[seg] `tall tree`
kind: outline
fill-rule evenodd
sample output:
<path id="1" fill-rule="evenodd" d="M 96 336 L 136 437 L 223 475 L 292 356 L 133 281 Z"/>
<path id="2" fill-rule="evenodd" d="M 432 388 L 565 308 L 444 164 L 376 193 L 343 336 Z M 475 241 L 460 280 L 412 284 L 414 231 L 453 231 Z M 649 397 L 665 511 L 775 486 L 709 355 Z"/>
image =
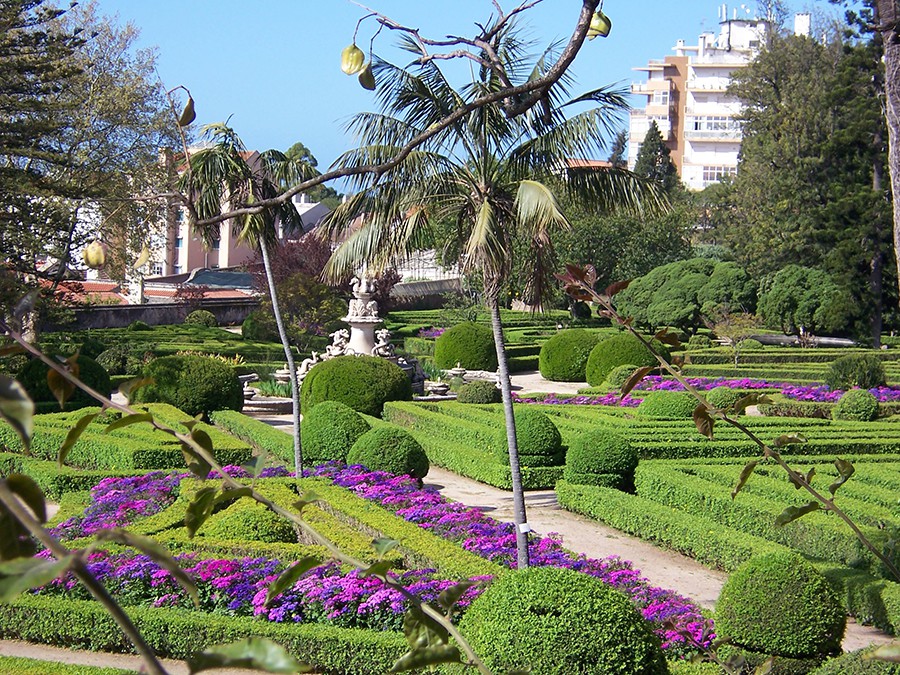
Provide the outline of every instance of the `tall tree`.
<path id="1" fill-rule="evenodd" d="M 614 168 L 624 168 L 627 166 L 628 134 L 624 129 L 619 131 L 616 135 L 611 148 L 608 162 L 609 161 Z"/>
<path id="2" fill-rule="evenodd" d="M 655 120 L 650 122 L 650 126 L 638 153 L 634 169 L 634 174 L 658 183 L 667 194 L 672 194 L 679 184 L 676 168 L 671 158 L 671 150 L 666 146 Z"/>
<path id="3" fill-rule="evenodd" d="M 349 126 L 361 140 L 361 147 L 339 159 L 340 166 L 357 167 L 398 158 L 397 166 L 388 171 L 356 178 L 351 186 L 358 192 L 332 215 L 330 231 L 346 238 L 329 263 L 331 274 L 342 275 L 365 264 L 375 271 L 427 244 L 429 223 L 450 219 L 455 223 L 465 268 L 481 275 L 485 301 L 489 310 L 498 359 L 512 481 L 519 567 L 528 566 L 527 526 L 508 367 L 499 312 L 501 289 L 515 266 L 513 240 L 519 240 L 528 251 L 526 292 L 533 305 L 545 294 L 555 267 L 550 232 L 569 226 L 551 190 L 595 200 L 601 208 L 639 207 L 642 196 L 657 196 L 631 173 L 621 169 L 570 172 L 562 181 L 554 170 L 565 157 L 585 157 L 604 149 L 614 121 L 627 107 L 620 93 L 601 89 L 581 98 L 598 106 L 569 118 L 562 114 L 567 95 L 565 78 L 549 90 L 540 107 L 521 117 L 509 118 L 499 104 L 476 109 L 405 157 L 398 150 L 446 116 L 450 110 L 510 84 L 521 84 L 542 77 L 555 56 L 551 48 L 534 63 L 527 63 L 524 55 L 531 47 L 509 26 L 494 30 L 489 26 L 491 57 L 503 68 L 481 67 L 472 82 L 454 88 L 437 60 L 423 60 L 415 68 L 403 69 L 378 60 L 374 68 L 382 112 L 359 114 Z M 419 54 L 419 45 L 407 40 L 407 49 Z"/>

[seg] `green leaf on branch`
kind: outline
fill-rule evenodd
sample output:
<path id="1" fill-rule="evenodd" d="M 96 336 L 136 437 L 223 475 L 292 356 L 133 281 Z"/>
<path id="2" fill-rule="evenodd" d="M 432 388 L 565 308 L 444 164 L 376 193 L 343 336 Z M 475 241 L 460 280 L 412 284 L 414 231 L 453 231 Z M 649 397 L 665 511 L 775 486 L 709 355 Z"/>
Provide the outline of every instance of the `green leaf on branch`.
<path id="1" fill-rule="evenodd" d="M 198 450 L 189 444 L 183 442 L 181 445 L 182 452 L 189 470 L 192 474 L 204 480 L 208 477 L 212 467 L 208 460 L 202 456 Z M 205 451 L 212 454 L 213 450 L 213 444 L 209 434 L 201 429 L 194 428 L 192 424 L 190 432 L 191 439 Z"/>
<path id="2" fill-rule="evenodd" d="M 221 493 L 214 499 L 214 506 L 218 507 L 229 504 L 243 497 L 248 497 L 253 495 L 253 489 L 249 487 L 231 488 L 223 489 Z"/>
<path id="3" fill-rule="evenodd" d="M 739 476 L 738 481 L 732 491 L 731 496 L 733 501 L 745 485 L 748 480 L 759 463 L 758 459 L 753 461 L 748 462 L 743 468 Z"/>
<path id="4" fill-rule="evenodd" d="M 420 607 L 414 605 L 404 614 L 403 625 L 403 631 L 410 647 L 414 650 L 438 644 L 446 644 L 449 640 L 449 630 L 438 621 L 424 612 Z"/>
<path id="5" fill-rule="evenodd" d="M 374 576 L 385 576 L 389 570 L 393 567 L 393 563 L 391 561 L 381 560 L 374 563 L 362 571 L 359 576 L 363 577 Z"/>
<path id="6" fill-rule="evenodd" d="M 218 488 L 212 487 L 205 487 L 198 490 L 194 498 L 188 506 L 186 510 L 184 522 L 189 538 L 193 538 L 196 533 L 205 522 L 212 515 L 215 505 Z"/>
<path id="7" fill-rule="evenodd" d="M 792 506 L 787 507 L 775 520 L 775 525 L 780 527 L 794 521 L 807 514 L 820 510 L 821 507 L 819 502 L 810 502 L 800 507 Z"/>
<path id="8" fill-rule="evenodd" d="M 194 655 L 186 661 L 191 674 L 211 669 L 232 668 L 245 668 L 261 670 L 266 672 L 290 674 L 314 672 L 312 667 L 298 661 L 279 645 L 265 638 L 252 637 L 231 644 L 215 646 Z"/>
<path id="9" fill-rule="evenodd" d="M 640 383 L 648 373 L 652 371 L 655 368 L 652 366 L 645 366 L 637 369 L 633 372 L 622 386 L 621 391 L 620 401 L 632 391 L 636 385 Z"/>
<path id="10" fill-rule="evenodd" d="M 855 472 L 855 468 L 851 462 L 839 458 L 835 460 L 835 466 L 838 472 L 838 478 L 828 487 L 832 497 L 834 496 L 838 488 L 839 488 L 850 479 Z"/>
<path id="11" fill-rule="evenodd" d="M 467 580 L 458 583 L 451 587 L 447 588 L 438 595 L 438 602 L 440 606 L 449 612 L 469 589 L 478 584 L 478 582 Z"/>
<path id="12" fill-rule="evenodd" d="M 749 406 L 769 404 L 772 403 L 772 399 L 765 394 L 755 393 L 750 393 L 737 400 L 733 406 L 733 408 L 736 414 L 742 414 Z"/>
<path id="13" fill-rule="evenodd" d="M 47 373 L 47 383 L 49 388 L 60 405 L 60 409 L 64 409 L 65 402 L 71 397 L 75 390 L 75 385 L 54 368 L 50 368 Z M 66 360 L 66 368 L 75 378 L 79 378 L 80 370 L 77 360 L 78 358 L 78 352 Z"/>
<path id="14" fill-rule="evenodd" d="M 766 660 L 755 669 L 754 675 L 769 675 L 773 672 L 775 661 L 775 656 L 769 656 Z"/>
<path id="15" fill-rule="evenodd" d="M 807 442 L 807 439 L 803 436 L 799 434 L 787 434 L 777 437 L 773 442 L 773 447 L 780 448 L 797 444 L 803 444 Z"/>
<path id="16" fill-rule="evenodd" d="M 714 420 L 709 414 L 707 407 L 703 404 L 699 404 L 693 411 L 693 419 L 699 433 L 711 440 L 713 439 L 714 433 Z"/>
<path id="17" fill-rule="evenodd" d="M 461 655 L 458 648 L 453 645 L 441 644 L 421 648 L 413 649 L 402 657 L 394 664 L 389 672 L 396 673 L 420 669 L 443 663 L 461 663 Z"/>
<path id="18" fill-rule="evenodd" d="M 883 645 L 864 655 L 862 659 L 869 660 L 876 660 L 896 663 L 900 663 L 900 642 L 895 642 L 889 644 Z"/>
<path id="19" fill-rule="evenodd" d="M 258 478 L 266 465 L 266 459 L 264 455 L 257 455 L 249 461 L 240 466 L 247 471 L 253 479 Z"/>
<path id="20" fill-rule="evenodd" d="M 309 556 L 303 558 L 295 564 L 285 570 L 269 587 L 265 601 L 265 606 L 269 607 L 272 601 L 281 593 L 287 589 L 292 587 L 302 575 L 321 564 L 321 560 L 314 557 Z"/>
<path id="21" fill-rule="evenodd" d="M 372 543 L 373 548 L 378 558 L 382 560 L 387 553 L 398 546 L 400 542 L 396 540 L 388 538 L 376 538 Z"/>
<path id="22" fill-rule="evenodd" d="M 626 280 L 622 281 L 616 282 L 610 285 L 604 290 L 603 294 L 611 298 L 620 292 L 626 289 L 630 284 L 632 280 Z"/>
<path id="23" fill-rule="evenodd" d="M 87 427 L 100 413 L 91 413 L 79 419 L 75 426 L 70 429 L 65 439 L 58 452 L 57 462 L 60 467 L 64 465 L 66 457 Z"/>
<path id="24" fill-rule="evenodd" d="M 40 559 L 31 557 L 19 558 L 0 563 L 0 603 L 9 603 L 21 594 L 31 589 L 45 585 L 64 574 L 70 567 L 74 560 L 72 556 L 68 556 L 61 561 Z"/>
<path id="25" fill-rule="evenodd" d="M 815 468 L 813 466 L 805 475 L 799 474 L 803 477 L 802 481 L 797 479 L 794 473 L 788 473 L 788 480 L 794 485 L 795 489 L 800 489 L 804 487 L 804 481 L 806 485 L 811 485 L 816 472 Z"/>
<path id="26" fill-rule="evenodd" d="M 10 491 L 19 496 L 32 512 L 37 520 L 42 524 L 46 523 L 47 518 L 45 498 L 41 489 L 35 481 L 27 475 L 14 473 L 9 475 L 6 479 L 6 484 Z"/>
<path id="27" fill-rule="evenodd" d="M 98 541 L 109 541 L 137 549 L 159 564 L 162 568 L 168 571 L 176 581 L 188 594 L 197 608 L 199 608 L 199 593 L 195 582 L 180 566 L 164 546 L 149 537 L 141 536 L 119 528 L 99 530 L 95 535 Z"/>
<path id="28" fill-rule="evenodd" d="M 153 415 L 148 412 L 143 413 L 135 413 L 124 416 L 119 419 L 112 422 L 105 428 L 103 433 L 109 433 L 117 429 L 144 422 L 153 422 Z"/>
<path id="29" fill-rule="evenodd" d="M 293 507 L 297 509 L 302 515 L 303 508 L 320 500 L 321 497 L 313 491 L 307 490 L 301 494 L 300 499 L 293 503 Z"/>
<path id="30" fill-rule="evenodd" d="M 132 394 L 140 388 L 154 383 L 156 379 L 148 377 L 146 378 L 138 377 L 127 381 L 119 385 L 117 390 L 125 397 L 130 404 L 132 401 Z"/>
<path id="31" fill-rule="evenodd" d="M 668 328 L 664 328 L 655 334 L 654 339 L 664 344 L 671 346 L 676 349 L 681 348 L 681 343 L 676 334 L 669 331 Z"/>
<path id="32" fill-rule="evenodd" d="M 0 418 L 10 424 L 21 439 L 26 452 L 30 455 L 30 448 L 33 432 L 34 404 L 23 387 L 18 381 L 5 375 L 0 375 Z"/>

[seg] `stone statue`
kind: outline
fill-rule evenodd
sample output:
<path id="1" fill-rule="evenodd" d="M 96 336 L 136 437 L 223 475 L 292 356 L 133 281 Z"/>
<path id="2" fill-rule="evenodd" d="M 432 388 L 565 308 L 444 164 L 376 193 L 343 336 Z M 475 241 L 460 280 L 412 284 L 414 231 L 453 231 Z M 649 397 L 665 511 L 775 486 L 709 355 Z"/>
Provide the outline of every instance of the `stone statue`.
<path id="1" fill-rule="evenodd" d="M 376 332 L 377 343 L 372 350 L 372 355 L 382 357 L 393 357 L 395 354 L 395 347 L 390 343 L 391 335 L 389 329 L 381 329 Z"/>
<path id="2" fill-rule="evenodd" d="M 349 301 L 348 317 L 358 318 L 363 317 L 378 317 L 378 309 L 377 302 L 373 300 L 367 300 L 359 298 L 354 298 Z"/>
<path id="3" fill-rule="evenodd" d="M 307 358 L 302 361 L 300 366 L 297 371 L 298 381 L 301 381 L 313 366 L 320 362 L 319 356 L 318 352 L 313 351 L 311 358 Z"/>
<path id="4" fill-rule="evenodd" d="M 350 335 L 348 329 L 340 329 L 331 334 L 332 341 L 331 345 L 326 346 L 326 355 L 324 359 L 333 358 L 337 356 L 341 356 L 353 352 L 347 349 Z"/>

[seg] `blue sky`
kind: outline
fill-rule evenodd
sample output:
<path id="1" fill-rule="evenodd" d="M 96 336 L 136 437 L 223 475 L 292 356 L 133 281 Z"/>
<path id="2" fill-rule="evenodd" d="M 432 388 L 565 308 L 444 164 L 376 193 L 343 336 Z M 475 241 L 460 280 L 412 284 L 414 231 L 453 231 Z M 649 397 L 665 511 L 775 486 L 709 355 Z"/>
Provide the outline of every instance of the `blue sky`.
<path id="1" fill-rule="evenodd" d="M 340 52 L 351 40 L 356 23 L 366 10 L 346 0 L 97 0 L 102 14 L 117 15 L 120 23 L 131 22 L 141 30 L 140 46 L 158 48 L 158 71 L 167 88 L 183 85 L 190 89 L 196 102 L 198 125 L 230 119 L 232 125 L 250 148 L 284 150 L 298 140 L 306 144 L 317 158 L 321 170 L 354 144 L 342 127 L 355 112 L 375 109 L 375 97 L 339 70 Z M 678 38 L 694 45 L 702 30 L 717 31 L 719 2 L 712 0 L 605 0 L 604 10 L 614 23 L 610 37 L 587 43 L 571 69 L 577 80 L 573 93 L 619 82 L 625 86 L 644 77 L 631 69 L 669 54 Z M 471 35 L 474 21 L 486 21 L 492 9 L 490 0 L 363 0 L 365 4 L 403 24 L 420 28 L 424 36 L 440 38 L 447 34 Z M 574 0 L 545 0 L 526 14 L 534 37 L 542 44 L 571 34 L 581 3 Z M 381 32 L 374 50 L 381 56 L 399 63 L 405 60 L 392 46 L 397 36 Z M 837 13 L 822 0 L 790 0 L 793 10 Z M 363 23 L 357 42 L 365 49 L 377 25 L 371 19 Z M 735 8 L 742 13 L 741 2 L 729 2 L 729 17 Z M 501 6 L 508 11 L 519 3 L 501 0 Z M 755 9 L 755 0 L 744 0 L 748 8 Z"/>

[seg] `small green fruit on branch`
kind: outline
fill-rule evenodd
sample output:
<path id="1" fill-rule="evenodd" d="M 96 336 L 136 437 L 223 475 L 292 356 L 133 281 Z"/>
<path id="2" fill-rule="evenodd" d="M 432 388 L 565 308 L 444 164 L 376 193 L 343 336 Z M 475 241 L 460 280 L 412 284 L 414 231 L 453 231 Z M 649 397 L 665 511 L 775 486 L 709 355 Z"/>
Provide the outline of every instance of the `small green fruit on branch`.
<path id="1" fill-rule="evenodd" d="M 345 74 L 350 75 L 360 73 L 365 68 L 365 56 L 362 50 L 354 43 L 345 48 L 342 52 L 341 57 L 341 69 Z"/>
<path id="2" fill-rule="evenodd" d="M 611 21 L 602 11 L 598 10 L 593 16 L 587 34 L 588 39 L 592 40 L 598 36 L 607 37 L 611 30 L 612 25 Z"/>

